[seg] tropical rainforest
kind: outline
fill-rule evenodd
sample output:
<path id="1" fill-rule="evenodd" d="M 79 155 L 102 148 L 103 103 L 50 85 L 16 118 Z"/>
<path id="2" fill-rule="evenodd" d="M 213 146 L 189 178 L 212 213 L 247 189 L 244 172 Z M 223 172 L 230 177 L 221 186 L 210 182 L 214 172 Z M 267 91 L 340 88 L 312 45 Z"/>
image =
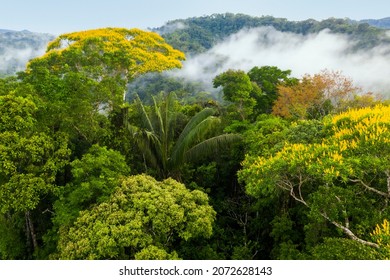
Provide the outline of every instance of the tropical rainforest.
<path id="1" fill-rule="evenodd" d="M 338 19 L 296 22 L 269 17 L 255 18 L 243 15 L 224 14 L 171 22 L 161 28 L 150 31 L 120 28 L 106 28 L 63 34 L 51 41 L 43 55 L 30 60 L 23 71 L 5 75 L 0 81 L 0 259 L 140 259 L 149 260 L 172 259 L 201 260 L 312 259 L 390 259 L 390 102 L 385 95 L 363 91 L 348 77 L 331 69 L 298 77 L 292 76 L 292 71 L 271 65 L 258 65 L 249 70 L 230 69 L 214 76 L 212 85 L 218 94 L 209 93 L 200 85 L 163 75 L 167 70 L 180 68 L 187 57 L 211 48 L 219 40 L 244 28 L 271 25 L 278 30 L 306 34 L 324 29 L 349 34 L 355 41 L 354 49 L 370 48 L 389 42 L 382 30 L 367 24 Z"/>

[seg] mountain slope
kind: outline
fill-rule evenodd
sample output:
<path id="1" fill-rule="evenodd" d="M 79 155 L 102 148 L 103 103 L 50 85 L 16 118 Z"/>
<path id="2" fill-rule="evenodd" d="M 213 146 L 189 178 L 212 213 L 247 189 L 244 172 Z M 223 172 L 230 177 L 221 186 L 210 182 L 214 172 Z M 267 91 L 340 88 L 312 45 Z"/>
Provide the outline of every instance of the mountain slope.
<path id="1" fill-rule="evenodd" d="M 28 60 L 39 55 L 43 54 L 49 41 L 54 39 L 54 35 L 30 32 L 26 30 L 20 31 L 13 31 L 1 29 L 0 32 L 0 75 L 7 75 L 14 74 L 15 72 L 23 70 Z"/>
<path id="2" fill-rule="evenodd" d="M 385 17 L 387 18 L 379 19 L 366 19 L 359 21 L 362 23 L 368 23 L 369 25 L 377 27 L 377 28 L 390 29 L 390 17 Z"/>
<path id="3" fill-rule="evenodd" d="M 283 18 L 277 18 L 269 16 L 255 17 L 242 14 L 216 14 L 208 16 L 174 20 L 159 28 L 154 29 L 153 31 L 160 33 L 171 45 L 189 54 L 194 54 L 203 52 L 230 35 L 236 33 L 244 28 L 248 29 L 257 27 L 272 26 L 278 31 L 295 33 L 305 35 L 312 33 L 317 33 L 325 29 L 329 29 L 333 33 L 347 34 L 352 40 L 356 41 L 356 49 L 371 48 L 382 43 L 390 43 L 390 38 L 384 35 L 386 31 L 364 23 L 355 22 L 348 19 L 340 19 L 332 18 L 321 21 L 310 19 L 303 21 L 289 21 Z"/>

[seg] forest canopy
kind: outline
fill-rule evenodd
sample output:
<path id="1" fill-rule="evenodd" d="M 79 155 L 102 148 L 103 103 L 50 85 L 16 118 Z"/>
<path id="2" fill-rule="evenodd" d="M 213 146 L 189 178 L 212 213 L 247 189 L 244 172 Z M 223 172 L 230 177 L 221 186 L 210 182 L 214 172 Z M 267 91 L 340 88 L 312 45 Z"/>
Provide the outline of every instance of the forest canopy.
<path id="1" fill-rule="evenodd" d="M 325 70 L 317 74 L 294 77 L 291 70 L 269 65 L 256 66 L 249 70 L 230 69 L 214 76 L 213 85 L 220 98 L 177 80 L 163 78 L 154 74 L 181 67 L 185 54 L 175 48 L 185 29 L 164 33 L 164 38 L 156 33 L 137 29 L 105 28 L 61 35 L 50 43 L 45 54 L 30 61 L 25 70 L 16 75 L 0 79 L 0 259 L 314 259 L 388 259 L 390 255 L 389 213 L 390 183 L 390 102 L 381 96 L 362 91 L 350 78 L 337 71 Z M 254 20 L 241 15 L 215 15 L 202 21 L 190 18 L 187 24 L 204 25 L 216 32 L 232 32 L 249 21 L 255 24 L 273 23 L 283 30 L 294 28 L 296 32 L 313 32 L 324 25 L 331 29 L 344 28 L 354 36 L 362 36 L 362 41 L 378 31 L 367 26 L 351 25 L 345 21 L 290 23 L 285 20 L 265 17 Z M 204 42 L 179 49 L 196 51 L 212 45 L 207 33 L 200 32 L 196 38 L 204 37 Z M 141 87 L 134 86 L 133 81 L 143 81 L 147 90 L 139 93 Z M 223 25 L 227 21 L 242 25 Z M 132 92 L 131 98 L 126 95 L 130 88 Z"/>

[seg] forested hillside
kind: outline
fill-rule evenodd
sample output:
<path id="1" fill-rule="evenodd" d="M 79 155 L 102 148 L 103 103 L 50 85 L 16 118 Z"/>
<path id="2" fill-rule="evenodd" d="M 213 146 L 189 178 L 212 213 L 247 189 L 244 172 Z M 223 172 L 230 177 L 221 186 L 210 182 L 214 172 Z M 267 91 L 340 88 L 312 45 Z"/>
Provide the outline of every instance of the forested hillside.
<path id="1" fill-rule="evenodd" d="M 0 30 L 0 76 L 10 75 L 14 74 L 18 71 L 24 70 L 27 62 L 30 59 L 42 55 L 49 41 L 53 40 L 55 36 L 48 34 L 43 34 L 30 32 L 25 30 L 23 31 Z"/>
<path id="2" fill-rule="evenodd" d="M 359 73 L 359 86 L 369 85 L 366 91 L 379 91 L 390 97 L 390 85 L 386 81 L 390 49 L 390 38 L 386 30 L 376 28 L 368 24 L 350 20 L 332 18 L 320 21 L 310 19 L 303 21 L 289 21 L 285 19 L 268 16 L 256 17 L 240 14 L 231 14 L 227 13 L 172 21 L 161 27 L 152 30 L 161 34 L 168 43 L 186 54 L 189 71 L 168 76 L 164 75 L 148 75 L 133 81 L 128 90 L 127 98 L 131 101 L 136 92 L 145 102 L 150 102 L 150 96 L 159 91 L 174 91 L 180 95 L 179 87 L 184 88 L 193 95 L 212 93 L 212 97 L 218 100 L 221 96 L 212 88 L 211 81 L 212 77 L 229 68 L 236 68 L 243 67 L 243 61 L 259 61 L 260 65 L 247 62 L 246 71 L 255 66 L 264 66 L 265 61 L 270 57 L 274 58 L 270 65 L 286 64 L 282 62 L 296 59 L 295 68 L 301 68 L 309 63 L 310 57 L 314 53 L 318 53 L 317 57 L 321 62 L 311 64 L 326 65 L 316 71 L 320 71 L 331 65 L 338 71 L 342 67 L 348 68 L 349 72 Z M 356 71 L 354 63 L 360 64 L 365 69 L 370 69 L 370 71 Z M 381 69 L 380 73 L 372 74 L 379 71 L 371 71 L 373 67 Z M 278 49 L 285 49 L 282 53 L 278 54 Z M 247 50 L 240 55 L 240 49 Z M 378 65 L 380 61 L 385 64 Z M 297 69 L 287 68 L 294 71 Z"/>
<path id="3" fill-rule="evenodd" d="M 388 42 L 382 30 L 363 24 L 350 24 L 345 20 L 290 22 L 270 17 L 252 18 L 247 16 L 226 14 L 171 22 L 158 30 L 163 35 L 138 29 L 106 28 L 64 34 L 51 41 L 45 53 L 31 60 L 21 72 L 0 79 L 0 259 L 218 259 L 222 260 L 283 259 L 390 259 L 390 101 L 382 95 L 364 91 L 341 72 L 330 69 L 296 78 L 290 69 L 282 69 L 274 65 L 257 65 L 248 70 L 234 68 L 217 73 L 212 79 L 213 95 L 200 84 L 160 73 L 182 68 L 186 58 L 210 48 L 220 40 L 244 27 L 272 25 L 279 30 L 301 33 L 317 32 L 324 28 L 349 34 L 356 42 L 350 52 Z"/>
<path id="4" fill-rule="evenodd" d="M 390 19 L 388 16 L 387 18 L 379 19 L 368 19 L 362 20 L 359 22 L 366 23 L 367 23 L 373 26 L 380 28 L 386 29 L 390 29 Z"/>
<path id="5" fill-rule="evenodd" d="M 378 45 L 383 42 L 390 43 L 390 39 L 383 36 L 385 31 L 372 26 L 364 22 L 355 22 L 348 19 L 342 19 L 332 18 L 321 21 L 310 19 L 303 21 L 289 21 L 284 18 L 277 18 L 270 16 L 254 17 L 242 14 L 228 14 L 217 14 L 209 16 L 190 18 L 183 20 L 174 20 L 159 28 L 152 30 L 161 34 L 169 44 L 187 53 L 199 53 L 209 49 L 218 42 L 244 28 L 251 28 L 269 26 L 273 26 L 277 31 L 289 32 L 306 35 L 312 33 L 317 33 L 325 29 L 329 29 L 334 33 L 348 34 L 352 40 L 356 40 L 355 48 L 369 48 Z"/>

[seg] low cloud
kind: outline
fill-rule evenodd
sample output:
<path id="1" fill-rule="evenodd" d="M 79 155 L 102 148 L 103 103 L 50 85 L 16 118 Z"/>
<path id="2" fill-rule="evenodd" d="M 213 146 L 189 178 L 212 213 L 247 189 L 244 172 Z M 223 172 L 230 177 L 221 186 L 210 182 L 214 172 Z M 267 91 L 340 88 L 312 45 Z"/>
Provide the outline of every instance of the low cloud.
<path id="1" fill-rule="evenodd" d="M 41 49 L 25 48 L 20 49 L 10 48 L 3 49 L 0 58 L 0 72 L 8 73 L 12 73 L 16 71 L 20 71 L 24 70 L 27 63 L 30 59 L 43 55 L 45 53 L 45 49 L 43 46 Z"/>
<path id="2" fill-rule="evenodd" d="M 46 47 L 49 41 L 53 40 L 54 36 L 49 34 L 45 34 L 35 33 L 27 31 L 16 31 L 0 30 L 0 74 L 13 74 L 17 71 L 21 71 L 24 70 L 27 63 L 30 59 L 40 56 L 45 53 Z"/>
<path id="3" fill-rule="evenodd" d="M 352 79 L 356 85 L 361 87 L 366 91 L 371 91 L 389 96 L 390 88 L 390 46 L 383 45 L 367 50 L 352 51 L 354 44 L 347 35 L 333 34 L 329 30 L 324 30 L 316 34 L 302 35 L 277 31 L 272 26 L 243 30 L 231 36 L 208 51 L 199 55 L 189 58 L 185 61 L 181 70 L 173 71 L 173 75 L 186 78 L 191 80 L 200 81 L 211 87 L 212 79 L 217 75 L 229 69 L 237 69 L 248 71 L 255 66 L 276 66 L 283 70 L 291 69 L 293 77 L 301 77 L 305 74 L 315 74 L 325 69 L 342 72 L 342 74 Z"/>
<path id="4" fill-rule="evenodd" d="M 170 22 L 166 24 L 163 27 L 153 30 L 159 33 L 161 35 L 168 33 L 172 33 L 178 30 L 184 29 L 187 27 L 185 23 L 181 21 L 173 21 L 175 22 Z"/>

